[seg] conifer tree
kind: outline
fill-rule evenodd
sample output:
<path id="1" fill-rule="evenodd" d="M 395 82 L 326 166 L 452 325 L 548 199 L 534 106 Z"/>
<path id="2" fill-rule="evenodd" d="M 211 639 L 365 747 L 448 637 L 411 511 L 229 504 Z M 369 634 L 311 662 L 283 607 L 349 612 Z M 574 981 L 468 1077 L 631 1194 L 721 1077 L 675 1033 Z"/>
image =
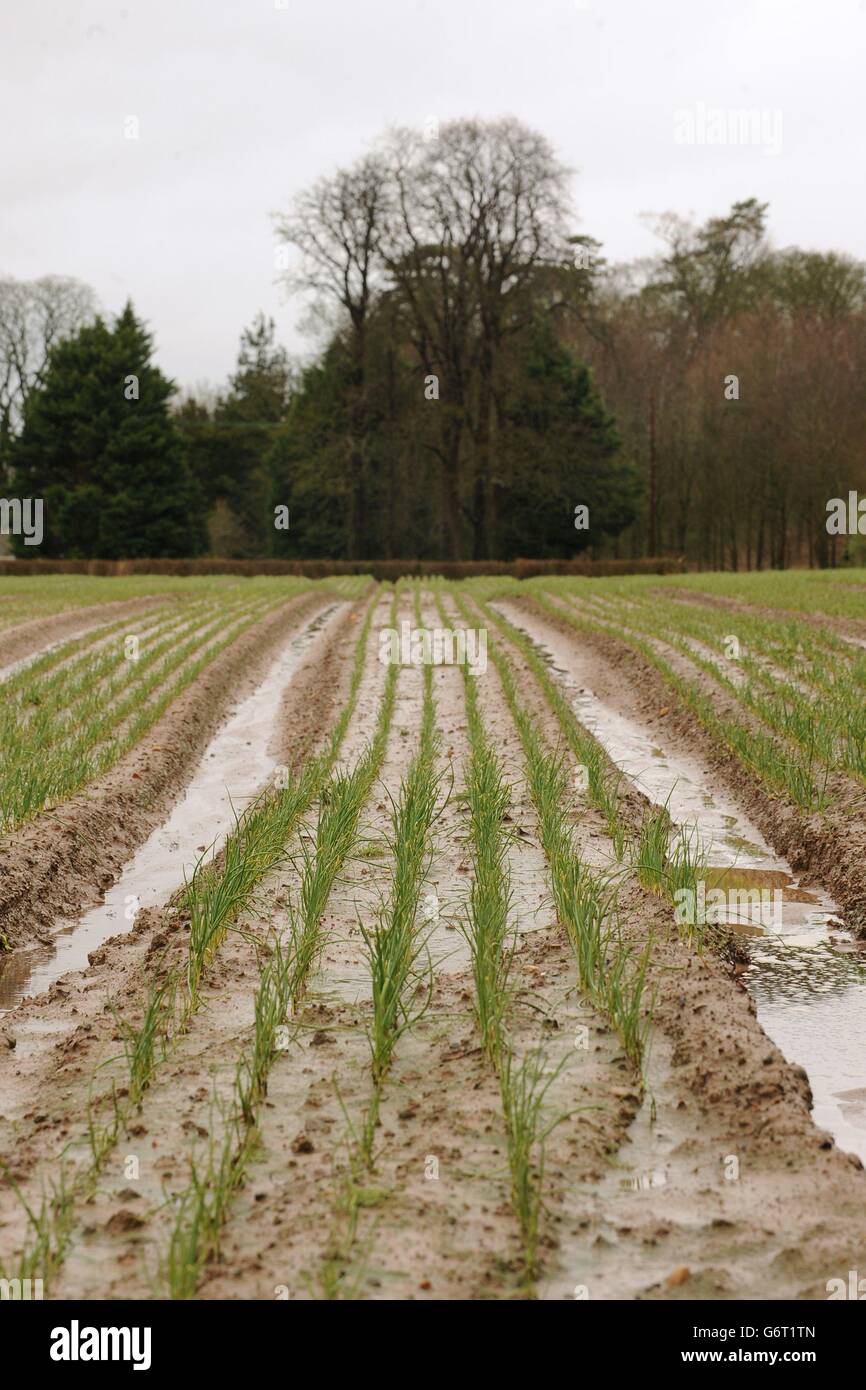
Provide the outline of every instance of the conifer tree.
<path id="1" fill-rule="evenodd" d="M 16 494 L 44 499 L 44 539 L 40 554 L 50 557 L 101 558 L 188 556 L 200 553 L 204 544 L 203 504 L 184 458 L 183 444 L 167 407 L 175 385 L 152 363 L 152 339 L 129 302 L 111 327 L 101 317 L 52 349 L 43 385 L 31 393 L 25 408 L 22 432 L 11 450 Z"/>

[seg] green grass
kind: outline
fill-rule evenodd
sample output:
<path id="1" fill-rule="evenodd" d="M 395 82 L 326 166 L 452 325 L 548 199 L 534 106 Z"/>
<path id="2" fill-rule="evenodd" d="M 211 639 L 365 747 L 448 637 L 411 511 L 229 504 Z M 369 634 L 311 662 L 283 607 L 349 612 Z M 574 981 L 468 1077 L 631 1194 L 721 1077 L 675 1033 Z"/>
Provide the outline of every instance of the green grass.
<path id="1" fill-rule="evenodd" d="M 622 940 L 616 913 L 616 895 L 611 881 L 581 862 L 567 818 L 572 809 L 569 773 L 562 749 L 550 751 L 528 710 L 520 700 L 511 666 L 498 640 L 490 642 L 490 651 L 524 750 L 530 792 L 538 818 L 542 845 L 548 863 L 553 897 L 559 921 L 565 926 L 574 949 L 582 989 L 613 1024 L 634 1067 L 641 1073 L 650 1018 L 643 1018 L 642 1001 L 651 942 L 641 956 L 633 960 Z M 471 620 L 465 601 L 458 594 L 457 602 L 464 620 Z"/>
<path id="2" fill-rule="evenodd" d="M 782 739 L 800 748 L 787 751 L 793 765 L 792 781 L 800 788 L 817 787 L 822 795 L 828 774 L 819 772 L 821 763 L 826 769 L 847 771 L 862 778 L 866 765 L 863 684 L 866 674 L 865 654 L 829 634 L 816 634 L 814 629 L 793 620 L 780 624 L 742 614 L 705 614 L 659 599 L 649 603 L 631 601 L 627 608 L 608 603 L 599 611 L 600 620 L 610 622 L 617 634 L 634 632 L 666 642 L 735 701 L 741 703 Z M 733 635 L 741 645 L 737 659 L 726 658 L 726 642 Z M 806 775 L 797 775 L 797 764 L 806 766 Z M 717 654 L 706 655 L 696 643 Z"/>
<path id="3" fill-rule="evenodd" d="M 757 774 L 770 789 L 785 791 L 805 810 L 820 810 L 829 803 L 827 784 L 828 768 L 820 761 L 813 746 L 806 749 L 729 715 L 720 714 L 709 695 L 700 689 L 696 681 L 683 676 L 658 652 L 649 639 L 609 620 L 602 622 L 553 606 L 542 596 L 536 595 L 536 600 L 542 608 L 554 613 L 577 630 L 595 633 L 614 638 L 638 652 L 662 677 L 717 741 L 728 746 L 750 770 Z"/>
<path id="4" fill-rule="evenodd" d="M 299 892 L 289 901 L 288 913 L 295 965 L 292 992 L 293 1007 L 297 1008 L 320 948 L 321 921 L 335 881 L 358 837 L 359 816 L 382 764 L 392 719 L 399 667 L 389 666 L 386 673 L 385 686 L 374 735 L 368 747 L 350 772 L 338 773 L 324 788 L 321 796 L 315 835 L 311 845 L 302 844 L 303 863 Z M 397 599 L 395 594 L 391 611 L 393 622 Z M 356 670 L 359 681 L 362 667 Z"/>
<path id="5" fill-rule="evenodd" d="M 177 576 L 139 575 L 108 577 L 69 575 L 28 575 L 23 565 L 22 572 L 11 576 L 0 576 L 0 631 L 33 620 L 96 607 L 103 604 L 170 595 L 182 599 L 224 600 L 232 596 L 261 597 L 277 603 L 297 590 L 298 584 L 319 588 L 351 600 L 361 599 L 372 581 L 368 576 L 336 576 L 321 580 L 308 580 L 291 576 L 258 576 L 216 575 L 181 577 Z M 2 660 L 2 645 L 0 641 L 0 664 Z"/>
<path id="6" fill-rule="evenodd" d="M 508 860 L 509 837 L 502 827 L 510 804 L 510 789 L 494 751 L 487 738 L 472 739 L 472 752 L 467 772 L 466 794 L 470 816 L 470 835 L 473 876 L 465 932 L 471 952 L 478 1028 L 483 1049 L 497 1067 L 503 1050 L 505 1022 L 509 1004 L 509 983 L 513 933 L 509 922 L 512 896 Z"/>
<path id="7" fill-rule="evenodd" d="M 557 717 L 564 738 L 580 765 L 586 769 L 587 795 L 588 802 L 602 812 L 618 858 L 623 857 L 624 831 L 618 800 L 619 772 L 612 767 L 605 751 L 595 738 L 580 724 L 558 684 L 551 675 L 546 663 L 527 636 L 484 603 L 483 608 L 485 619 L 517 649 L 533 673 L 547 701 Z"/>
<path id="8" fill-rule="evenodd" d="M 308 856 L 302 880 L 300 911 L 292 917 L 292 933 L 306 934 L 304 968 L 296 976 L 296 998 L 300 993 L 315 951 L 315 933 L 327 893 L 322 897 L 342 863 L 335 853 L 345 841 L 348 816 L 359 811 L 381 761 L 393 700 L 393 678 L 389 682 L 375 739 L 351 778 L 336 777 L 326 786 L 357 702 L 373 611 L 372 602 L 367 609 L 356 644 L 348 698 L 323 752 L 306 763 L 300 774 L 284 788 L 268 792 L 239 817 L 234 833 L 228 838 L 220 861 L 200 861 L 182 900 L 191 915 L 188 971 L 189 1003 L 187 1012 L 196 1007 L 200 982 L 208 960 L 242 910 L 249 905 L 256 883 L 283 858 L 287 839 L 316 798 L 320 795 L 319 828 L 325 832 L 321 856 L 315 851 Z"/>
<path id="9" fill-rule="evenodd" d="M 701 574 L 653 576 L 628 576 L 594 579 L 572 576 L 548 576 L 527 580 L 521 588 L 526 591 L 572 592 L 579 596 L 594 595 L 639 598 L 663 590 L 684 590 L 701 592 L 753 605 L 810 614 L 863 619 L 866 615 L 866 569 L 852 567 L 833 570 L 797 570 L 742 573 L 712 572 Z M 502 583 L 493 581 L 491 593 L 500 592 Z"/>
<path id="10" fill-rule="evenodd" d="M 539 1226 L 543 1203 L 545 1141 L 554 1128 L 567 1117 L 558 1113 L 550 1118 L 545 1104 L 548 1093 L 558 1074 L 548 1068 L 546 1056 L 541 1050 L 530 1051 L 519 1060 L 507 1049 L 503 1054 L 499 1075 L 502 1106 L 505 1120 L 511 1187 L 511 1204 L 517 1218 L 522 1238 L 523 1274 L 527 1285 L 533 1285 L 539 1271 L 538 1248 Z"/>
<path id="11" fill-rule="evenodd" d="M 0 829 L 8 831 L 50 805 L 62 800 L 111 767 L 152 728 L 165 710 L 212 660 L 272 607 L 272 600 L 243 595 L 243 601 L 157 614 L 155 631 L 141 639 L 141 655 L 137 661 L 125 659 L 123 634 L 147 625 L 139 622 L 114 631 L 106 645 L 91 652 L 100 635 L 60 662 L 54 653 L 46 666 L 26 669 L 4 685 L 0 725 Z M 296 593 L 310 587 L 302 582 Z"/>
<path id="12" fill-rule="evenodd" d="M 49 1192 L 43 1192 L 38 1208 L 28 1204 L 21 1189 L 6 1169 L 6 1179 L 16 1194 L 26 1215 L 32 1238 L 21 1252 L 14 1274 L 0 1262 L 0 1278 L 9 1279 L 42 1278 L 46 1291 L 50 1290 L 51 1279 L 63 1263 L 71 1239 L 74 1208 L 73 1194 L 67 1182 L 66 1174 L 61 1164 L 58 1178 Z"/>
<path id="13" fill-rule="evenodd" d="M 223 854 L 210 862 L 201 861 L 179 902 L 190 911 L 191 926 L 184 997 L 179 1005 L 180 980 L 173 972 L 149 992 L 139 1026 L 121 1026 L 127 1077 L 125 1101 L 118 1105 L 119 1089 L 116 1078 L 101 1103 L 111 1103 L 111 1123 L 99 1126 L 92 1104 L 88 1114 L 88 1140 L 91 1158 L 71 1185 L 63 1179 L 35 1213 L 20 1195 L 33 1233 L 19 1258 L 20 1269 L 54 1269 L 62 1263 L 71 1230 L 75 1205 L 91 1193 L 108 1154 L 150 1085 L 159 1064 L 186 1027 L 199 1004 L 201 983 L 209 960 L 229 928 L 249 905 L 260 877 L 284 855 L 287 835 L 317 794 L 335 761 L 357 703 L 374 603 L 368 605 L 356 643 L 348 698 L 322 753 L 305 765 L 296 781 L 284 789 L 271 791 L 247 809 L 226 841 Z M 173 1248 L 166 1257 L 171 1287 L 183 1288 L 184 1242 L 196 1220 L 202 1241 L 214 1232 L 211 1209 L 202 1206 L 215 1183 L 219 1186 L 216 1211 L 225 1211 L 225 1182 L 237 1179 L 239 1145 L 235 1142 L 227 1152 L 210 1153 L 205 1171 L 194 1170 L 185 1206 L 186 1224 L 177 1216 Z M 274 970 L 292 959 L 278 950 L 260 989 L 271 990 Z M 261 1087 L 262 1041 L 250 1065 L 256 1086 Z M 267 1008 L 264 1004 L 257 1010 L 256 1038 L 260 1041 Z M 250 1134 L 241 1103 L 239 1135 L 246 1141 Z M 239 1096 L 245 1083 L 250 1096 L 243 1058 L 239 1064 Z"/>
<path id="14" fill-rule="evenodd" d="M 373 1011 L 370 1040 L 374 1085 L 380 1086 L 386 1077 L 397 1041 L 412 1019 L 405 997 L 421 947 L 416 928 L 421 892 L 431 853 L 431 835 L 439 789 L 430 752 L 424 748 L 410 766 L 392 810 L 392 825 L 389 843 L 392 861 L 390 889 L 370 926 L 359 921 L 371 974 Z"/>
<path id="15" fill-rule="evenodd" d="M 432 832 L 441 785 L 435 769 L 438 745 L 431 665 L 423 666 L 423 702 L 419 746 L 392 806 L 389 841 L 390 866 L 388 891 L 369 925 L 359 922 L 372 982 L 372 1015 L 368 1031 L 373 1084 L 373 1092 L 364 1127 L 362 1144 L 363 1158 L 368 1167 L 373 1165 L 373 1142 L 381 1094 L 398 1041 L 423 1009 L 414 1011 L 409 1001 L 412 987 L 417 981 L 417 963 L 424 944 L 418 929 L 420 896 L 432 852 Z M 420 621 L 419 596 L 416 591 L 416 616 Z"/>
<path id="16" fill-rule="evenodd" d="M 389 667 L 374 738 L 351 772 L 338 774 L 322 785 L 323 773 L 333 765 L 357 699 L 372 611 L 371 604 L 358 641 L 349 702 L 322 757 L 309 765 L 295 789 L 295 810 L 299 804 L 299 788 L 306 778 L 309 797 L 315 785 L 321 788 L 314 846 L 306 852 L 297 898 L 289 907 L 289 931 L 274 943 L 262 971 L 254 1003 L 253 1041 L 240 1057 L 221 1142 L 211 1140 L 203 1166 L 191 1160 L 189 1185 L 176 1201 L 175 1221 L 160 1271 L 171 1298 L 192 1298 L 206 1263 L 218 1255 L 220 1232 L 233 1196 L 243 1182 L 258 1141 L 257 1128 L 259 1110 L 267 1092 L 267 1079 L 276 1051 L 276 1033 L 300 1002 L 320 947 L 321 920 L 334 883 L 355 842 L 359 816 L 381 765 L 393 713 L 398 667 Z M 196 943 L 190 943 L 190 960 L 199 959 L 198 981 L 228 922 L 238 915 L 240 899 L 248 903 L 253 885 L 266 872 L 272 855 L 282 856 L 288 824 L 268 824 L 258 849 L 251 851 L 250 840 L 238 837 L 238 861 L 231 874 L 238 887 L 228 887 L 217 911 L 205 913 Z M 276 797 L 271 796 L 262 811 L 268 819 Z M 190 989 L 190 1004 L 199 996 Z"/>
<path id="17" fill-rule="evenodd" d="M 512 837 L 506 832 L 506 819 L 511 801 L 511 790 L 502 764 L 484 726 L 479 704 L 475 679 L 464 665 L 462 670 L 470 754 L 465 772 L 465 800 L 469 815 L 469 836 L 473 873 L 463 930 L 471 952 L 477 1023 L 483 1049 L 497 1070 L 506 1044 L 505 1025 L 510 1002 L 508 981 L 512 956 L 511 951 L 513 932 L 509 923 L 512 897 L 507 851 Z M 437 598 L 442 625 L 448 625 L 440 593 Z"/>

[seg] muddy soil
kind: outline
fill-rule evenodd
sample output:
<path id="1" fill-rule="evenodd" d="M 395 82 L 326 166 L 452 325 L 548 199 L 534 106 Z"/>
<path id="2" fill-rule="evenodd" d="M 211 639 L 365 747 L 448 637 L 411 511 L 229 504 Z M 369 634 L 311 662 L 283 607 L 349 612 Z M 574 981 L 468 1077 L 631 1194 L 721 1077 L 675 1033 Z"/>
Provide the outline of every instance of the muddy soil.
<path id="1" fill-rule="evenodd" d="M 475 1041 L 467 946 L 456 925 L 468 890 L 466 828 L 447 792 L 460 781 L 467 752 L 461 672 L 436 672 L 441 747 L 442 807 L 426 888 L 439 902 L 426 934 L 431 998 L 399 1057 L 381 1109 L 377 1163 L 357 1240 L 345 1256 L 346 1276 L 362 1278 L 358 1291 L 369 1297 L 511 1297 L 521 1284 L 498 1085 Z M 381 781 L 364 812 L 360 855 L 345 868 L 326 915 L 324 953 L 290 1046 L 273 1068 L 261 1131 L 261 1148 L 223 1234 L 221 1260 L 208 1269 L 201 1296 L 273 1298 L 283 1286 L 296 1298 L 317 1290 L 330 1257 L 350 1136 L 346 1114 L 357 1122 L 371 1090 L 366 1026 L 369 988 L 357 919 L 373 909 L 387 882 L 388 789 L 398 784 L 416 741 L 422 688 L 419 671 L 403 670 Z M 283 911 L 292 878 L 291 860 L 261 887 L 262 915 L 252 915 L 225 943 L 207 981 L 208 1004 L 145 1098 L 141 1112 L 84 1212 L 54 1290 L 55 1296 L 147 1296 L 164 1250 L 171 1218 L 164 1200 L 189 1180 L 181 1155 L 219 1130 L 219 1103 L 230 1087 L 239 1048 L 248 1036 L 259 967 L 254 944 Z M 551 1206 L 568 1212 L 574 1183 L 598 1181 L 637 1107 L 634 1079 L 623 1089 L 623 1058 L 610 1029 L 575 996 L 573 964 L 550 912 L 534 821 L 523 782 L 515 787 L 512 811 L 518 830 L 512 850 L 516 931 L 522 934 L 515 969 L 515 1039 L 522 1048 L 544 1045 L 556 1062 L 563 1048 L 574 1060 L 558 1100 L 575 1118 L 557 1131 L 548 1152 Z M 92 966 L 8 1018 L 16 1044 L 0 1097 L 22 1182 L 74 1135 L 84 1079 L 119 1046 L 113 1018 L 104 1016 L 107 996 L 120 1016 L 135 1016 L 145 980 L 185 951 L 183 928 L 169 913 L 142 912 L 130 936 L 110 942 L 95 954 Z M 357 755 L 371 737 L 385 673 L 375 660 L 375 630 L 358 708 L 346 741 L 346 761 Z M 517 748 L 503 698 L 490 682 L 483 691 L 485 711 L 505 747 Z M 4 1207 L 6 1240 L 23 1233 L 15 1202 Z M 585 1022 L 592 1022 L 592 1047 L 577 1052 L 571 1036 Z M 71 1009 L 86 1017 L 67 1030 Z M 132 1159 L 139 1177 L 128 1179 Z M 38 1114 L 29 1100 L 41 1096 Z"/>
<path id="2" fill-rule="evenodd" d="M 664 598 L 696 607 L 708 607 L 736 614 L 763 618 L 770 622 L 784 624 L 796 622 L 823 629 L 863 646 L 866 641 L 866 615 L 862 619 L 841 617 L 833 615 L 772 608 L 766 605 L 752 604 L 725 596 L 667 586 L 652 590 Z M 853 586 L 863 593 L 862 586 Z"/>
<path id="3" fill-rule="evenodd" d="M 127 932 L 113 937 L 91 953 L 88 969 L 65 975 L 42 994 L 23 1003 L 6 1015 L 0 1027 L 0 1150 L 10 1164 L 5 1181 L 0 1182 L 0 1264 L 23 1243 L 26 1231 L 22 1208 L 7 1180 L 18 1183 L 38 1207 L 41 1193 L 57 1180 L 61 1162 L 70 1179 L 91 1159 L 81 1119 L 110 1085 L 111 1070 L 121 1055 L 123 1025 L 138 1019 L 149 988 L 186 954 L 185 923 L 179 914 L 168 908 L 141 910 Z M 295 763 L 316 748 L 347 694 L 356 629 L 363 606 L 348 604 L 320 634 L 287 686 L 274 730 L 275 751 L 286 766 Z M 254 642 L 247 642 L 224 679 L 235 681 L 227 696 L 233 697 L 255 682 L 255 673 L 267 665 L 267 648 L 258 658 Z M 277 616 L 277 631 L 270 635 L 270 646 L 285 643 L 293 631 L 331 601 L 291 606 Z M 143 1131 L 139 1123 L 125 1137 L 124 1151 L 104 1171 L 108 1192 L 114 1191 L 113 1178 L 129 1169 L 124 1158 L 142 1148 Z M 216 996 L 234 967 L 231 960 L 215 969 L 207 987 Z M 239 936 L 230 943 L 247 950 Z M 220 721 L 215 710 L 209 715 L 214 725 Z M 238 675 L 239 665 L 247 673 L 243 682 Z"/>
<path id="4" fill-rule="evenodd" d="M 312 594 L 292 599 L 241 635 L 198 676 L 145 737 L 111 771 L 70 800 L 43 813 L 0 840 L 0 924 L 12 948 L 49 936 L 55 919 L 75 917 L 112 883 L 119 869 L 153 829 L 190 776 L 199 755 L 223 717 L 228 704 L 251 688 L 281 643 L 300 625 L 329 605 L 324 595 Z"/>
<path id="5" fill-rule="evenodd" d="M 10 668 L 27 659 L 37 656 L 47 649 L 90 632 L 99 627 L 130 617 L 138 616 L 172 601 L 174 595 L 162 594 L 125 601 L 114 601 L 20 624 L 0 631 L 0 680 L 6 675 Z"/>
<path id="6" fill-rule="evenodd" d="M 825 1282 L 866 1242 L 866 1220 L 862 1213 L 866 1182 L 859 1157 L 837 1150 L 831 1136 L 814 1125 L 810 1113 L 812 1099 L 805 1071 L 787 1061 L 759 1026 L 755 1005 L 742 984 L 742 970 L 708 952 L 698 956 L 678 938 L 670 909 L 633 883 L 621 901 L 638 940 L 653 934 L 654 1045 L 647 1085 L 658 1116 L 652 1127 L 643 1116 L 633 1128 L 634 1160 L 627 1145 L 618 1157 L 628 1176 L 605 1184 L 606 1203 L 596 1193 L 587 1209 L 589 1252 L 585 1242 L 569 1242 L 570 1260 L 584 1252 L 573 1283 L 589 1285 L 590 1296 L 739 1297 L 823 1297 Z M 679 738 L 680 725 L 670 719 L 670 695 L 649 684 L 650 671 L 627 670 L 605 642 L 583 642 L 583 635 L 541 614 L 529 600 L 507 601 L 496 606 L 524 626 L 542 643 L 556 634 L 572 648 L 571 671 L 599 696 L 651 729 L 700 760 L 706 748 L 699 738 Z M 690 1276 L 668 1286 L 668 1276 L 689 1267 Z M 812 1250 L 812 1267 L 800 1257 L 801 1242 Z"/>
<path id="7" fill-rule="evenodd" d="M 711 769 L 713 777 L 732 793 L 769 842 L 805 881 L 822 882 L 845 911 L 848 928 L 866 939 L 866 793 L 858 781 L 841 773 L 830 773 L 826 786 L 832 803 L 821 812 L 807 813 L 781 791 L 769 791 L 727 747 L 720 747 L 659 674 L 639 653 L 610 635 L 576 631 L 564 620 L 560 623 L 541 612 L 529 597 L 515 600 L 517 608 L 571 636 L 598 659 L 586 683 L 611 706 L 640 719 L 650 733 L 655 730 L 674 735 L 682 747 L 693 751 Z M 659 641 L 656 647 L 676 672 L 696 684 L 711 699 L 718 713 L 731 717 L 755 731 L 768 732 L 767 727 L 676 650 Z"/>
<path id="8" fill-rule="evenodd" d="M 824 1298 L 828 1281 L 866 1264 L 866 1173 L 812 1121 L 808 1078 L 765 1036 L 739 968 L 726 956 L 691 948 L 678 933 L 669 904 L 648 893 L 621 867 L 621 929 L 635 956 L 651 940 L 652 1039 L 645 1076 L 635 1073 L 607 1021 L 578 993 L 572 948 L 556 920 L 519 742 L 493 663 L 477 681 L 479 702 L 512 785 L 510 863 L 516 945 L 510 1030 L 517 1055 L 541 1048 L 554 1077 L 549 1103 L 558 1122 L 547 1140 L 537 1295 L 546 1298 Z M 462 671 L 442 667 L 435 672 L 442 793 L 424 894 L 426 951 L 413 1023 L 400 1040 L 376 1129 L 374 1170 L 365 1174 L 354 1225 L 345 1200 L 357 1134 L 371 1091 L 369 1046 L 370 986 L 360 927 L 388 889 L 390 807 L 417 744 L 423 687 L 419 670 L 402 669 L 384 764 L 361 818 L 359 839 L 326 908 L 322 955 L 301 1010 L 272 1066 L 255 1149 L 199 1288 L 199 1298 L 302 1299 L 327 1295 L 382 1299 L 526 1297 L 498 1085 L 476 1042 L 471 964 L 461 929 L 471 878 L 466 813 L 460 798 L 468 752 Z M 267 935 L 282 926 L 299 880 L 296 838 L 282 865 L 259 886 L 254 907 L 224 941 L 204 981 L 204 1004 L 165 1060 L 87 1200 L 77 1204 L 65 1258 L 49 1285 L 46 1297 L 144 1297 L 165 1292 L 164 1268 L 175 1198 L 189 1181 L 189 1161 L 219 1136 L 239 1054 L 251 1041 L 253 1001 Z M 29 1200 L 57 1173 L 61 1150 L 71 1172 L 87 1161 L 86 1113 L 95 1075 L 104 1088 L 122 1044 L 118 1019 L 139 1019 L 147 986 L 187 952 L 184 915 L 165 909 L 140 912 L 131 931 L 100 946 L 87 970 L 69 975 L 7 1017 L 0 1059 L 0 1146 Z M 613 643 L 586 641 L 564 626 L 557 633 L 588 685 L 721 776 L 702 737 L 639 666 L 629 666 Z M 325 737 L 347 688 L 360 607 L 347 607 L 340 639 L 330 636 L 287 687 L 283 718 L 285 761 L 302 759 Z M 387 601 L 378 600 L 357 707 L 345 740 L 341 764 L 351 766 L 372 736 L 384 686 L 376 628 L 389 623 Z M 595 866 L 616 866 L 600 814 L 578 805 L 572 827 L 581 854 Z M 13 1191 L 0 1183 L 0 1260 L 20 1246 L 27 1225 Z M 515 678 L 551 747 L 559 742 L 558 727 L 524 661 L 514 659 Z M 645 813 L 647 796 L 625 778 L 620 799 L 631 826 Z M 521 600 L 518 611 L 540 641 L 551 634 L 550 621 Z M 436 622 L 432 599 L 424 598 L 424 622 Z"/>

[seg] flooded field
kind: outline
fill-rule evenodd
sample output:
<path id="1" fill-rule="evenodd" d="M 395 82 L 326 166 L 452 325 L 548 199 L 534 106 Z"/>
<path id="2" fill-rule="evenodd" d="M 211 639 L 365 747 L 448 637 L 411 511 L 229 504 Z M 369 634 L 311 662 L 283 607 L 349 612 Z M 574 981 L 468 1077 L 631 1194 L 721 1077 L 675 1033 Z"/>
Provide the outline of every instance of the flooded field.
<path id="1" fill-rule="evenodd" d="M 804 887 L 785 859 L 773 852 L 756 826 L 695 759 L 673 747 L 661 747 L 639 723 L 606 706 L 588 688 L 578 685 L 560 645 L 557 654 L 537 643 L 537 649 L 565 690 L 581 723 L 597 737 L 614 763 L 652 802 L 667 807 L 672 821 L 671 838 L 685 834 L 704 864 L 694 904 L 695 915 L 705 922 L 726 924 L 749 939 L 749 965 L 743 977 L 757 1003 L 759 1022 L 788 1059 L 803 1066 L 811 1084 L 816 1122 L 831 1132 L 839 1145 L 866 1161 L 866 1059 L 861 1042 L 866 1033 L 866 945 L 845 931 L 840 909 L 820 883 Z"/>
<path id="2" fill-rule="evenodd" d="M 48 1298 L 349 1299 L 809 1299 L 826 1297 L 827 1282 L 866 1262 L 866 1092 L 865 821 L 858 769 L 856 694 L 861 676 L 858 619 L 771 618 L 758 603 L 742 612 L 638 585 L 484 581 L 383 584 L 354 579 L 196 586 L 38 619 L 16 627 L 13 655 L 0 672 L 3 830 L 0 861 L 0 1276 L 42 1279 Z"/>

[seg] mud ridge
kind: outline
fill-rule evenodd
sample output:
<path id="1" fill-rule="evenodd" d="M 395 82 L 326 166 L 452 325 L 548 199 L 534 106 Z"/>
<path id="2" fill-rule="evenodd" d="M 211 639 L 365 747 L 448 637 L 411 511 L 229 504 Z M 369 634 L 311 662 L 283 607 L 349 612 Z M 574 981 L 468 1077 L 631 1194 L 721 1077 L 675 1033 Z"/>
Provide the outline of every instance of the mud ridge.
<path id="1" fill-rule="evenodd" d="M 172 594 L 159 594 L 126 601 L 115 600 L 84 609 L 77 609 L 64 613 L 19 624 L 0 632 L 0 679 L 8 668 L 29 657 L 37 657 L 48 647 L 64 640 L 79 637 L 103 625 L 144 613 L 153 608 L 166 604 L 178 596 Z"/>
<path id="2" fill-rule="evenodd" d="M 572 625 L 540 609 L 530 597 L 512 600 L 518 609 L 592 650 L 599 662 L 593 677 L 593 691 L 619 711 L 637 718 L 649 729 L 699 756 L 779 854 L 786 858 L 796 873 L 826 885 L 844 911 L 847 925 L 857 936 L 866 937 L 866 826 L 863 819 L 866 794 L 845 774 L 830 774 L 828 790 L 837 800 L 822 812 L 806 813 L 783 793 L 771 790 L 744 766 L 733 752 L 719 744 L 650 663 L 613 633 L 577 632 Z M 694 669 L 689 674 L 703 693 L 711 695 L 715 709 L 757 729 L 759 721 Z"/>
<path id="3" fill-rule="evenodd" d="M 227 705 L 255 682 L 277 647 L 294 629 L 332 601 L 325 594 L 297 595 L 251 628 L 215 658 L 169 708 L 145 738 L 112 769 L 68 801 L 40 815 L 6 836 L 0 846 L 0 922 L 9 944 L 14 947 L 47 935 L 56 917 L 74 917 L 96 902 L 134 851 L 143 843 L 173 800 L 182 791 L 200 755 L 222 719 Z"/>
<path id="4" fill-rule="evenodd" d="M 848 618 L 816 612 L 774 608 L 766 605 L 752 604 L 726 596 L 681 588 L 661 587 L 652 591 L 661 597 L 696 608 L 709 608 L 750 617 L 758 617 L 777 624 L 796 622 L 827 631 L 838 636 L 862 642 L 866 637 L 866 619 Z"/>
<path id="5" fill-rule="evenodd" d="M 12 1156 L 8 1177 L 22 1185 L 36 1182 L 46 1163 L 55 1172 L 61 1147 L 70 1171 L 78 1161 L 88 1161 L 86 1143 L 79 1157 L 82 1123 L 95 1073 L 117 1058 L 121 1037 L 120 1022 L 140 1018 L 147 991 L 173 967 L 180 967 L 187 953 L 188 914 L 165 908 L 143 908 L 129 931 L 110 938 L 91 954 L 88 969 L 67 973 L 44 993 L 21 1003 L 4 1018 L 0 1041 L 0 1152 Z M 361 615 L 349 606 L 318 639 L 315 660 L 312 651 L 287 688 L 277 734 L 279 753 L 287 762 L 324 740 L 333 708 L 348 691 L 355 632 L 349 630 Z M 205 988 L 221 1004 L 226 987 L 250 951 L 240 934 L 231 933 L 225 948 L 209 966 Z M 4 1179 L 0 1184 L 0 1260 L 5 1260 L 24 1241 L 23 1209 Z M 327 673 L 327 688 L 320 692 L 316 688 L 322 672 Z M 113 1165 L 102 1177 L 112 1192 Z M 192 1044 L 194 1052 L 200 1043 L 197 1026 Z M 225 1023 L 237 1030 L 234 1016 Z M 295 604 L 292 616 L 301 617 Z"/>
<path id="6" fill-rule="evenodd" d="M 563 1256 L 572 1282 L 590 1283 L 607 1264 L 620 1269 L 618 1291 L 597 1295 L 623 1298 L 622 1268 L 630 1271 L 631 1297 L 737 1297 L 812 1297 L 821 1296 L 822 1283 L 863 1251 L 866 1234 L 860 1214 L 866 1197 L 866 1177 L 858 1156 L 841 1151 L 811 1117 L 812 1096 L 804 1069 L 788 1061 L 760 1027 L 755 1004 L 734 967 L 710 951 L 699 955 L 680 938 L 670 905 L 629 878 L 620 893 L 623 935 L 637 953 L 651 934 L 654 945 L 647 977 L 654 1036 L 662 1043 L 664 1099 L 651 1130 L 663 1129 L 678 1136 L 670 1159 L 672 1178 L 684 1196 L 674 1199 L 664 1187 L 641 1192 L 627 1218 L 613 1179 L 586 1197 L 583 1221 L 563 1239 Z M 611 661 L 606 641 L 587 642 L 593 661 L 592 688 L 600 697 L 646 723 L 648 711 L 671 706 L 671 695 L 655 673 Z M 517 605 L 538 624 L 540 641 L 547 623 L 574 642 L 582 635 L 521 599 Z M 691 1275 L 675 1291 L 656 1275 L 691 1266 Z M 728 1184 L 721 1173 L 725 1159 L 735 1157 L 745 1181 Z M 691 744 L 706 765 L 715 745 Z M 664 715 L 665 739 L 670 742 L 678 727 Z M 627 1168 L 630 1143 L 625 1144 L 616 1162 Z M 563 1281 L 551 1280 L 551 1296 L 562 1296 Z M 517 675 L 521 685 L 529 679 L 525 669 Z M 663 1247 L 660 1266 L 654 1246 Z M 640 679 L 624 683 L 623 673 Z"/>

